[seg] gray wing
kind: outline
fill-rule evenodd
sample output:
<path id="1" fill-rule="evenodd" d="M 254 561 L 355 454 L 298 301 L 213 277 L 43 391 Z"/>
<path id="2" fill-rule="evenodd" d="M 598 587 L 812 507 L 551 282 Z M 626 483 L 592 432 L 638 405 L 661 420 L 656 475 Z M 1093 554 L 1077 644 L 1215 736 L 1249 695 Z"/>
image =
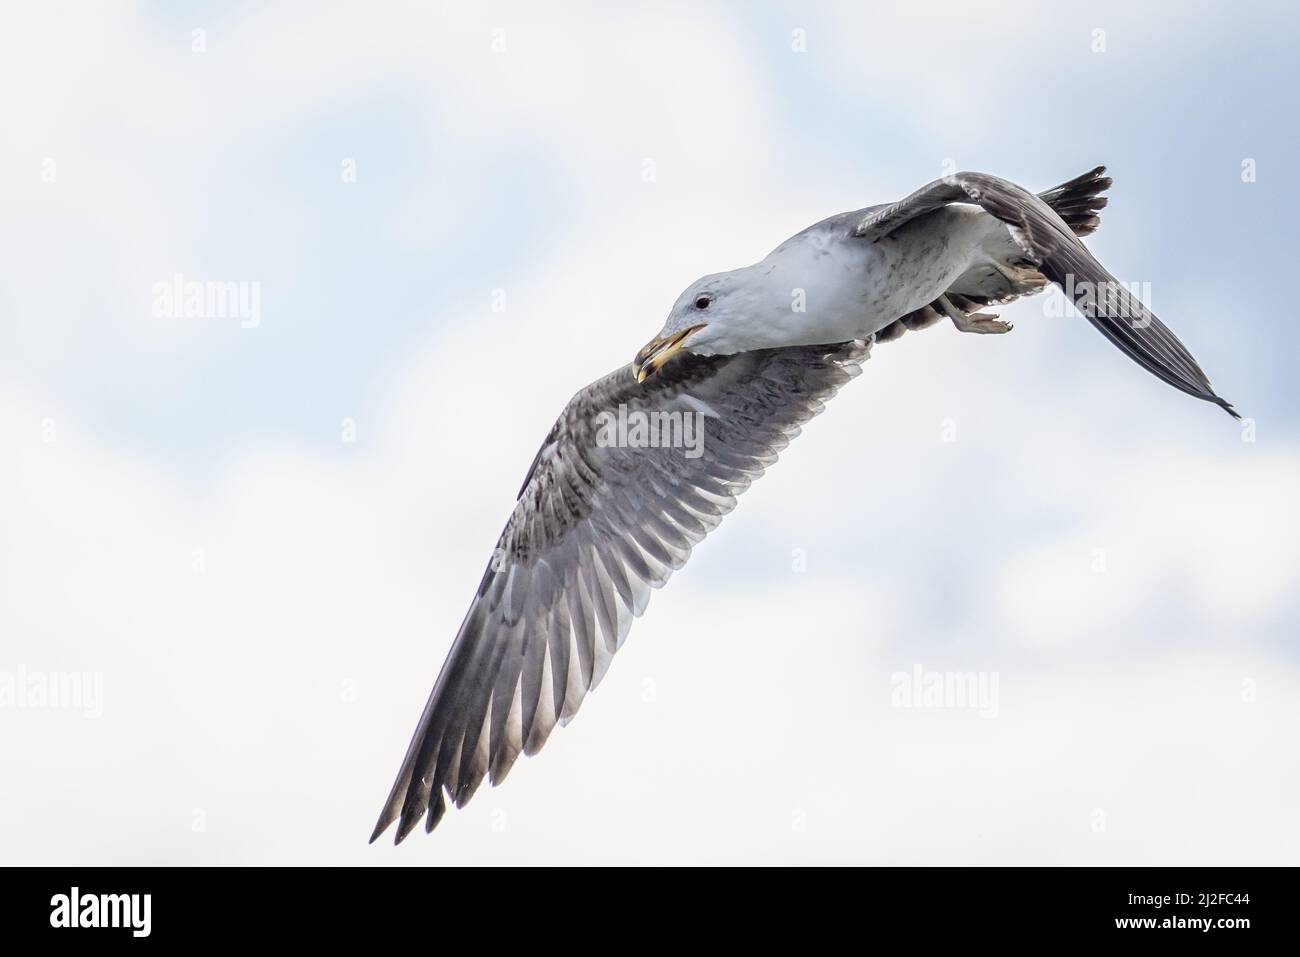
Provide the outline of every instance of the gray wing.
<path id="1" fill-rule="evenodd" d="M 486 775 L 499 784 L 521 751 L 531 755 L 541 748 L 555 724 L 573 717 L 587 692 L 594 688 L 655 589 L 686 562 L 691 550 L 734 507 L 737 497 L 773 462 L 795 434 L 859 368 L 869 346 L 858 342 L 703 357 L 682 353 L 642 385 L 637 383 L 629 365 L 589 385 L 570 400 L 535 458 L 512 513 L 431 694 L 371 841 L 397 819 L 396 842 L 403 840 L 423 816 L 430 831 L 445 812 L 445 795 L 463 807 Z M 685 415 L 704 427 L 702 441 L 659 447 L 625 447 L 609 441 L 621 407 L 630 423 L 644 413 L 670 428 Z"/>
<path id="2" fill-rule="evenodd" d="M 1228 402 L 1217 395 L 1201 368 L 1176 336 L 1092 256 L 1073 231 L 1081 226 L 1090 231 L 1096 219 L 1085 205 L 1063 207 L 1075 220 L 1069 224 L 1049 203 L 1068 202 L 1074 180 L 1039 197 L 1008 181 L 983 173 L 961 172 L 931 183 L 900 201 L 868 212 L 856 228 L 853 235 L 876 242 L 903 224 L 953 202 L 975 203 L 1008 226 L 1013 239 L 1046 277 L 1063 289 L 1079 310 L 1109 340 L 1147 370 L 1183 392 L 1221 406 L 1234 417 L 1239 417 Z M 1100 168 L 1084 177 L 1101 174 Z"/>

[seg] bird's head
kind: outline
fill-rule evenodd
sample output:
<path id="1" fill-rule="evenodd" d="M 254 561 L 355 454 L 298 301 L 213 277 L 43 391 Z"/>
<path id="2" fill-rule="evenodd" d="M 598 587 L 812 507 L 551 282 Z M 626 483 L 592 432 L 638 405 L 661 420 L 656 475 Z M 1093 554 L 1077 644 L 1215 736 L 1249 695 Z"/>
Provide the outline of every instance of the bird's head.
<path id="1" fill-rule="evenodd" d="M 762 284 L 754 282 L 753 267 L 705 276 L 693 283 L 679 296 L 659 334 L 638 351 L 633 363 L 633 370 L 640 382 L 653 375 L 682 350 L 703 355 L 737 352 L 756 347 L 747 344 L 747 330 L 753 327 L 755 320 L 766 312 Z"/>

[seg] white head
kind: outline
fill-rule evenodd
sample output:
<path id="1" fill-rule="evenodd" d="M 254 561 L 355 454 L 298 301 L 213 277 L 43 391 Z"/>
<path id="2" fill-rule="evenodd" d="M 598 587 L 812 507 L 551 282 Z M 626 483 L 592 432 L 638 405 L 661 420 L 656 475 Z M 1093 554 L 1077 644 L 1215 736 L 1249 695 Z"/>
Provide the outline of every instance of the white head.
<path id="1" fill-rule="evenodd" d="M 705 355 L 728 354 L 768 346 L 764 330 L 791 322 L 790 298 L 779 294 L 774 283 L 766 282 L 760 264 L 706 276 L 689 285 L 675 303 L 660 333 L 639 351 L 634 362 L 634 369 L 640 381 L 652 375 L 679 350 Z"/>

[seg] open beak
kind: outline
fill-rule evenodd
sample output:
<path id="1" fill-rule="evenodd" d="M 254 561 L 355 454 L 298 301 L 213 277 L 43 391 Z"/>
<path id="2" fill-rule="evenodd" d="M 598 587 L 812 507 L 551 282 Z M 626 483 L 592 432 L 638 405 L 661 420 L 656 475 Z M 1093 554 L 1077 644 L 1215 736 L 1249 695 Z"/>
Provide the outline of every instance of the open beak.
<path id="1" fill-rule="evenodd" d="M 654 374 L 674 355 L 679 351 L 693 334 L 704 328 L 706 324 L 699 324 L 685 329 L 666 337 L 657 337 L 645 345 L 637 354 L 633 363 L 633 371 L 639 384 L 650 376 Z"/>

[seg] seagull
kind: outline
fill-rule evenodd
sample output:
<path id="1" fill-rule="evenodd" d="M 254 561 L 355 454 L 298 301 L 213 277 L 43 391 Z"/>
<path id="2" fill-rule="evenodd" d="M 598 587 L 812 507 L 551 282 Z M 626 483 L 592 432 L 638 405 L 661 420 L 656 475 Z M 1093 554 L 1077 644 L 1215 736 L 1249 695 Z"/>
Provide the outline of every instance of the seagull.
<path id="1" fill-rule="evenodd" d="M 1101 167 L 1037 195 L 993 175 L 962 171 L 931 183 L 897 202 L 832 216 L 798 233 L 754 265 L 701 278 L 682 292 L 661 330 L 631 362 L 578 391 L 561 413 L 537 454 L 436 682 L 370 841 L 396 822 L 395 844 L 405 839 L 423 817 L 428 832 L 444 817 L 447 800 L 463 808 L 486 776 L 499 785 L 521 753 L 535 755 L 555 727 L 572 719 L 627 638 L 633 620 L 645 611 L 651 591 L 662 586 L 813 416 L 856 374 L 873 346 L 948 318 L 961 333 L 1006 334 L 1013 326 L 982 310 L 1059 285 L 1085 318 L 1130 358 L 1173 387 L 1239 416 L 1215 391 L 1195 360 L 1174 334 L 1092 256 L 1079 238 L 1095 231 L 1112 180 Z M 690 423 L 697 424 L 696 441 L 686 441 Z"/>

